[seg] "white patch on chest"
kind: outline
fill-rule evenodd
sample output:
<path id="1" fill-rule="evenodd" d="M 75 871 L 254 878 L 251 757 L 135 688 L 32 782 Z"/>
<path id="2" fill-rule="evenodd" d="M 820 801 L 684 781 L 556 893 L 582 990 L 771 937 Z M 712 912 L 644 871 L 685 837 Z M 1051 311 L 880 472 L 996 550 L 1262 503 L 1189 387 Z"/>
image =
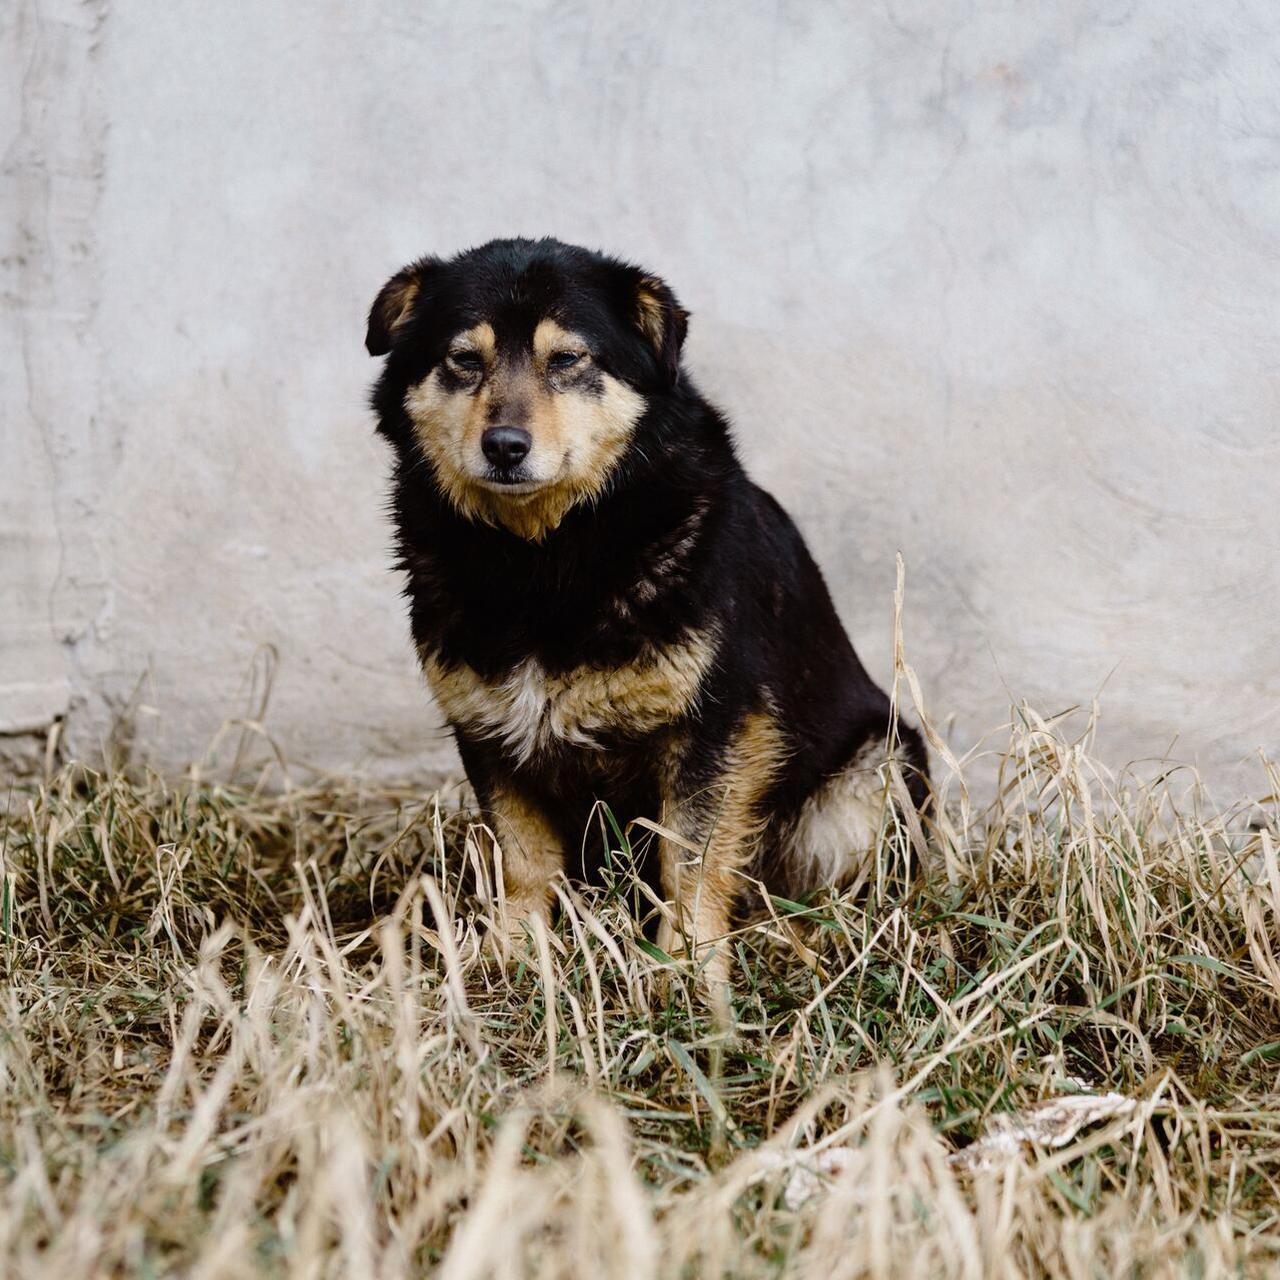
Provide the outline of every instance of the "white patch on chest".
<path id="1" fill-rule="evenodd" d="M 499 740 L 523 764 L 555 742 L 598 751 L 601 733 L 641 736 L 670 724 L 692 708 L 715 653 L 714 637 L 708 632 L 691 632 L 680 642 L 657 649 L 647 649 L 631 662 L 612 668 L 582 666 L 567 673 L 549 674 L 534 658 L 526 659 L 500 680 L 486 680 L 467 665 L 444 666 L 434 655 L 422 654 L 424 673 L 449 722 L 473 734 Z"/>
<path id="2" fill-rule="evenodd" d="M 476 726 L 487 735 L 499 738 L 523 764 L 554 738 L 584 748 L 599 748 L 590 731 L 598 727 L 599 715 L 581 714 L 585 708 L 579 707 L 577 716 L 570 714 L 568 703 L 571 686 L 561 678 L 553 680 L 535 660 L 529 659 L 522 663 L 501 684 L 485 686 L 479 705 L 474 707 Z"/>

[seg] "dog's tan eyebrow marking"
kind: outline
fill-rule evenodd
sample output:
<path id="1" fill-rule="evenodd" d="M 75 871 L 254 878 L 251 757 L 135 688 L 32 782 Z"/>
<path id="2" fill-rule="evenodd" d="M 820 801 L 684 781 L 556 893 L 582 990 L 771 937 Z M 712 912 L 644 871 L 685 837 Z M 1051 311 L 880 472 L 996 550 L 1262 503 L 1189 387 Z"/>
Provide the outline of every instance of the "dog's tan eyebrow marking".
<path id="1" fill-rule="evenodd" d="M 448 348 L 450 352 L 457 352 L 473 350 L 487 361 L 491 362 L 496 352 L 496 336 L 492 327 L 488 322 L 482 322 L 467 330 L 457 333 L 451 340 Z"/>
<path id="2" fill-rule="evenodd" d="M 543 319 L 536 327 L 533 337 L 533 349 L 535 357 L 540 361 L 544 361 L 557 350 L 587 351 L 587 341 L 581 336 L 565 329 L 553 319 Z"/>

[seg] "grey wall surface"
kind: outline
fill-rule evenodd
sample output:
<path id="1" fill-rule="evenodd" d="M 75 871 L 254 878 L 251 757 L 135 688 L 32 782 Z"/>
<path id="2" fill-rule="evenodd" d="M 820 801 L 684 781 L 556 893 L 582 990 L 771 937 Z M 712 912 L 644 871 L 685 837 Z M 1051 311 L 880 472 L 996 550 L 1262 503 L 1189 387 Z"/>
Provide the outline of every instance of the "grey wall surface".
<path id="1" fill-rule="evenodd" d="M 934 711 L 966 747 L 1024 697 L 1049 713 L 1102 694 L 1104 755 L 1115 765 L 1168 750 L 1226 781 L 1259 776 L 1249 754 L 1280 749 L 1280 30 L 1271 3 L 766 3 L 196 4 L 186 0 L 13 0 L 0 7 L 3 261 L 3 475 L 0 481 L 0 732 L 35 732 L 63 713 L 73 747 L 91 751 L 140 684 L 142 745 L 166 769 L 198 757 L 225 717 L 244 711 L 255 649 L 274 644 L 281 660 L 267 724 L 296 760 L 423 777 L 452 761 L 411 659 L 382 507 L 387 460 L 363 403 L 374 368 L 362 350 L 364 312 L 381 282 L 405 260 L 509 234 L 553 234 L 634 257 L 665 274 L 693 313 L 688 368 L 735 420 L 750 468 L 798 517 L 872 674 L 889 677 L 895 550 L 908 564 L 907 644 Z"/>

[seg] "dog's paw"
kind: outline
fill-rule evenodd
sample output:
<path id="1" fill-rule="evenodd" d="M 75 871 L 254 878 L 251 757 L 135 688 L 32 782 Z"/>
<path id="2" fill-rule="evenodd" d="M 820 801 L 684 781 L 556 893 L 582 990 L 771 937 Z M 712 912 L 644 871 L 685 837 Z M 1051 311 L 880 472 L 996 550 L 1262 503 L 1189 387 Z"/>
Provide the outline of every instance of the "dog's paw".
<path id="1" fill-rule="evenodd" d="M 480 953 L 486 963 L 513 973 L 523 964 L 537 964 L 531 936 L 527 928 L 518 922 L 497 922 L 486 919 L 480 929 Z"/>
<path id="2" fill-rule="evenodd" d="M 722 1007 L 731 999 L 733 968 L 726 946 L 713 944 L 698 947 L 693 954 L 677 941 L 665 949 L 671 961 L 663 965 L 652 977 L 652 986 L 657 1002 L 668 1005 L 688 990 L 704 1005 L 716 1010 Z"/>
<path id="3" fill-rule="evenodd" d="M 508 899 L 498 904 L 493 914 L 484 916 L 481 926 L 481 950 L 485 958 L 509 970 L 518 969 L 523 963 L 537 967 L 539 963 L 536 936 L 540 925 L 545 930 L 550 930 L 549 911 L 541 899 L 530 901 Z"/>

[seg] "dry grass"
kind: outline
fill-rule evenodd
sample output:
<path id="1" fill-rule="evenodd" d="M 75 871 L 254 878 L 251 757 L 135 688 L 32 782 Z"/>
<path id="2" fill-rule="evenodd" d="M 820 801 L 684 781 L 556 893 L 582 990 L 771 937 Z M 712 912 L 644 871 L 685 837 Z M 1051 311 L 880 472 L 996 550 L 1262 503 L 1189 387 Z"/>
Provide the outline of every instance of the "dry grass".
<path id="1" fill-rule="evenodd" d="M 326 783 L 284 791 L 59 770 L 37 791 L 11 793 L 0 896 L 0 1254 L 11 1276 L 149 1275 L 470 1276 L 1197 1276 L 1272 1272 L 1280 1263 L 1280 944 L 1280 873 L 1275 770 L 1259 765 L 1259 804 L 1216 813 L 1193 781 L 1111 778 L 1090 759 L 1088 739 L 1020 712 L 1001 754 L 999 798 L 977 811 L 953 779 L 944 820 L 929 834 L 929 879 L 904 890 L 893 872 L 913 834 L 886 826 L 873 885 L 862 898 L 775 904 L 778 918 L 729 939 L 740 969 L 731 1026 L 707 1012 L 687 971 L 672 971 L 634 925 L 629 845 L 605 824 L 617 857 L 617 883 L 585 897 L 566 894 L 556 933 L 528 939 L 525 964 L 503 972 L 479 952 L 474 917 L 486 909 L 464 813 L 409 792 Z M 1056 1145 L 1042 1137 L 986 1162 L 963 1155 L 999 1115 L 1083 1089 L 1135 1100 Z"/>

